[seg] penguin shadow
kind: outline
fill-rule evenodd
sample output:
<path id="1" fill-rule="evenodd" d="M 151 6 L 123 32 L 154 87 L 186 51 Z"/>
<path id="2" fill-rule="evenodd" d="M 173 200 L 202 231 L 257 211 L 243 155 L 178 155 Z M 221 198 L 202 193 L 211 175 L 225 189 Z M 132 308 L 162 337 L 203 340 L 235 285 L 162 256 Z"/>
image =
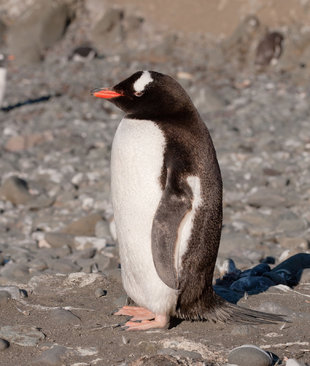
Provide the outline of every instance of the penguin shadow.
<path id="1" fill-rule="evenodd" d="M 267 258 L 253 268 L 242 271 L 236 268 L 232 260 L 229 259 L 232 269 L 227 271 L 223 277 L 216 279 L 215 285 L 213 287 L 216 293 L 227 301 L 236 304 L 245 294 L 252 295 L 261 293 L 267 291 L 270 287 L 278 285 L 285 285 L 292 288 L 299 284 L 304 269 L 310 268 L 310 254 L 304 253 L 299 253 L 282 262 L 272 269 L 270 267 L 268 263 L 273 263 Z"/>

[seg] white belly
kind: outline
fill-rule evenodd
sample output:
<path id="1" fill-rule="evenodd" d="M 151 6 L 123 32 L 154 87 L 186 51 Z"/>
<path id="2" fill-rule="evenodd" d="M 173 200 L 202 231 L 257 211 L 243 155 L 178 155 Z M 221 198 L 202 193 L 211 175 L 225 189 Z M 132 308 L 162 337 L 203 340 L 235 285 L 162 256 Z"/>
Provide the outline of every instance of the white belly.
<path id="1" fill-rule="evenodd" d="M 121 260 L 123 285 L 127 293 L 138 305 L 143 306 L 158 314 L 168 314 L 175 306 L 177 298 L 177 292 L 164 284 L 157 274 L 153 261 L 151 247 L 151 234 L 153 219 L 162 195 L 159 182 L 163 160 L 165 140 L 161 130 L 152 121 L 128 119 L 124 118 L 119 125 L 113 141 L 111 161 L 111 180 L 112 200 Z"/>

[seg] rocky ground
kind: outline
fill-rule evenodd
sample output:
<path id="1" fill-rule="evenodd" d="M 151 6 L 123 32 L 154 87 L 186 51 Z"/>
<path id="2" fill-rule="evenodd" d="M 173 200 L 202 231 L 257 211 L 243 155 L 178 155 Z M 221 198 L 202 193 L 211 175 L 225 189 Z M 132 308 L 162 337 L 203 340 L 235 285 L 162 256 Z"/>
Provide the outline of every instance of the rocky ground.
<path id="1" fill-rule="evenodd" d="M 12 1 L 11 14 L 4 5 L 1 33 L 1 52 L 15 54 L 15 60 L 8 64 L 7 85 L 0 115 L 0 161 L 1 181 L 0 196 L 0 365 L 224 365 L 227 361 L 241 365 L 254 365 L 285 364 L 289 366 L 310 364 L 310 209 L 310 137 L 309 74 L 310 32 L 296 25 L 281 31 L 285 39 L 281 56 L 258 62 L 257 46 L 268 30 L 253 16 L 244 20 L 230 37 L 220 40 L 201 34 L 170 33 L 155 26 L 139 15 L 123 9 L 95 9 L 80 1 L 61 2 L 53 7 L 37 8 L 31 5 L 21 21 L 17 16 L 18 2 Z M 214 282 L 216 291 L 229 300 L 250 308 L 289 315 L 291 322 L 269 325 L 214 324 L 199 322 L 173 322 L 170 330 L 130 333 L 119 330 L 125 319 L 111 315 L 113 311 L 125 303 L 126 297 L 121 285 L 118 250 L 113 228 L 113 212 L 110 200 L 109 163 L 112 138 L 122 115 L 116 108 L 90 96 L 90 90 L 96 87 L 113 85 L 140 69 L 157 70 L 174 76 L 188 91 L 210 130 L 216 148 L 224 182 L 224 225 Z M 100 57 L 82 61 L 73 61 L 72 51 L 86 42 L 95 46 Z M 256 345 L 273 356 L 246 347 L 232 352 L 234 348 L 246 344 Z M 46 101 L 29 103 L 43 97 Z M 24 105 L 10 109 L 19 103 Z"/>

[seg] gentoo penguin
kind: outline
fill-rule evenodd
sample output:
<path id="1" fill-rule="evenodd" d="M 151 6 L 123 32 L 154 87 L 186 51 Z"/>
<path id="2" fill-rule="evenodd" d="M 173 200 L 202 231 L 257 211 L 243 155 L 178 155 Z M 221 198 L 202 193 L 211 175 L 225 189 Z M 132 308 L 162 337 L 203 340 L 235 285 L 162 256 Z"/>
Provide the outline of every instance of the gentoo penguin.
<path id="1" fill-rule="evenodd" d="M 172 77 L 153 71 L 139 71 L 110 89 L 96 89 L 91 92 L 94 96 L 107 99 L 126 113 L 119 125 L 113 141 L 111 160 L 111 190 L 117 236 L 119 243 L 123 285 L 128 295 L 139 307 L 124 306 L 115 315 L 128 315 L 133 317 L 126 324 L 126 330 L 142 330 L 168 327 L 170 316 L 193 320 L 206 319 L 226 321 L 230 319 L 246 322 L 272 322 L 283 320 L 280 316 L 252 311 L 230 304 L 213 292 L 212 279 L 220 240 L 222 223 L 222 179 L 214 147 L 208 130 L 185 90 Z"/>

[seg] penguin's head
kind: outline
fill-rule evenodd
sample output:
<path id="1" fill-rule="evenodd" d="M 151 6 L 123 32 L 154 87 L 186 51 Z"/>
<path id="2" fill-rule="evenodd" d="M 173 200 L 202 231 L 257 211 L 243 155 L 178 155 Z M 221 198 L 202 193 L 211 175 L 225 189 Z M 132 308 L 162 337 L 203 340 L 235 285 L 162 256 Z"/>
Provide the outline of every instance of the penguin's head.
<path id="1" fill-rule="evenodd" d="M 178 82 L 171 77 L 154 71 L 139 71 L 110 89 L 96 89 L 91 92 L 94 96 L 106 99 L 114 104 L 127 114 L 133 114 L 141 116 L 144 119 L 158 116 L 159 115 L 169 115 L 182 112 L 184 109 L 193 108 L 192 102 L 185 91 Z"/>

